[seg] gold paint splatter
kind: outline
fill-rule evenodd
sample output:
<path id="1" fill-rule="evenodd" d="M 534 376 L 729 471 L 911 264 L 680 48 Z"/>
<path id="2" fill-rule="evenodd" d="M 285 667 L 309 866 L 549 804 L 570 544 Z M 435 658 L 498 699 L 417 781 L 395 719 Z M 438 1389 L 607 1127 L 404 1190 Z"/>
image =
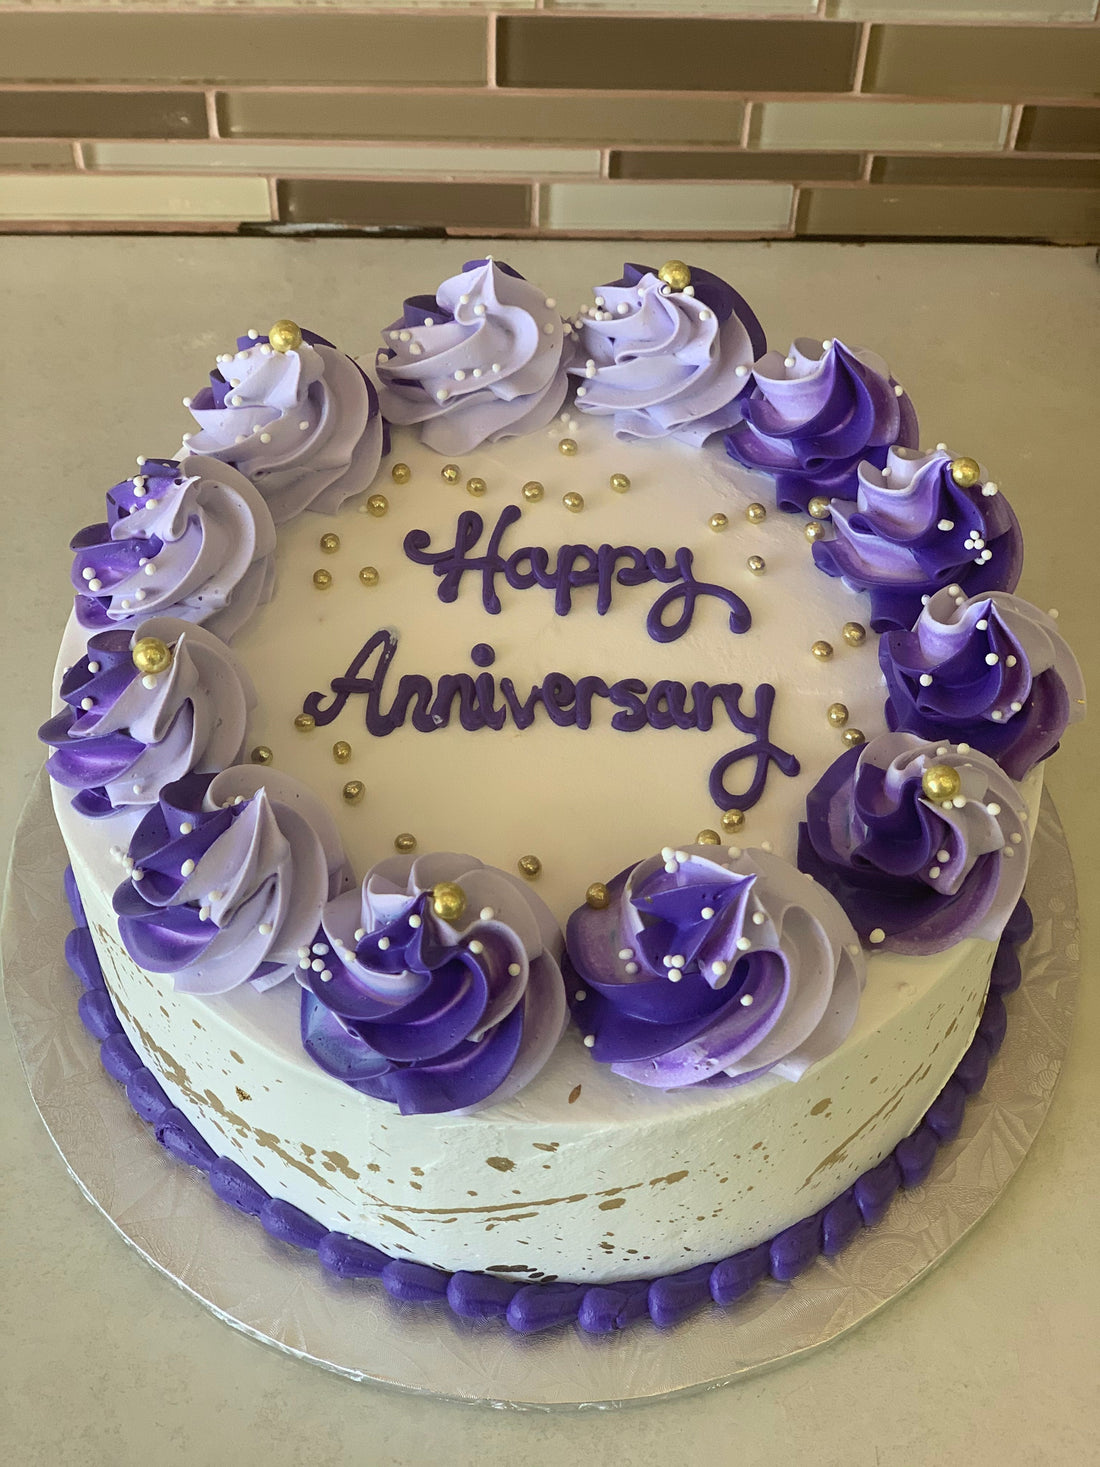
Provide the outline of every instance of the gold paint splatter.
<path id="1" fill-rule="evenodd" d="M 578 1083 L 569 1094 L 567 1104 L 574 1104 L 580 1097 L 582 1089 L 582 1085 Z"/>
<path id="2" fill-rule="evenodd" d="M 416 1237 L 415 1231 L 405 1223 L 386 1214 L 380 1214 L 381 1220 L 390 1224 L 410 1235 Z"/>
<path id="3" fill-rule="evenodd" d="M 626 1198 L 621 1197 L 613 1197 L 598 1204 L 599 1210 L 613 1210 L 625 1205 Z"/>
<path id="4" fill-rule="evenodd" d="M 689 1173 L 687 1169 L 676 1171 L 664 1176 L 651 1179 L 649 1183 L 650 1186 L 661 1184 L 674 1184 L 687 1177 Z"/>
<path id="5" fill-rule="evenodd" d="M 486 1159 L 486 1164 L 501 1172 L 506 1172 L 512 1170 L 515 1165 L 514 1161 L 505 1157 L 490 1157 Z"/>
<path id="6" fill-rule="evenodd" d="M 815 1105 L 811 1110 L 811 1115 L 818 1115 L 827 1110 L 831 1103 L 831 1098 L 826 1097 Z"/>
<path id="7" fill-rule="evenodd" d="M 321 1155 L 326 1158 L 331 1167 L 339 1172 L 350 1180 L 358 1180 L 361 1174 L 352 1167 L 345 1156 L 336 1151 L 322 1150 Z"/>
<path id="8" fill-rule="evenodd" d="M 242 1058 L 236 1051 L 231 1049 L 230 1052 L 231 1057 L 238 1063 L 243 1064 L 244 1062 Z"/>
<path id="9" fill-rule="evenodd" d="M 537 1143 L 532 1143 L 534 1148 L 546 1152 L 553 1152 L 557 1150 L 560 1144 L 559 1142 L 549 1143 Z"/>
<path id="10" fill-rule="evenodd" d="M 239 1086 L 235 1086 L 235 1092 L 239 1100 L 243 1102 L 249 1101 L 251 1100 L 251 1096 Z"/>

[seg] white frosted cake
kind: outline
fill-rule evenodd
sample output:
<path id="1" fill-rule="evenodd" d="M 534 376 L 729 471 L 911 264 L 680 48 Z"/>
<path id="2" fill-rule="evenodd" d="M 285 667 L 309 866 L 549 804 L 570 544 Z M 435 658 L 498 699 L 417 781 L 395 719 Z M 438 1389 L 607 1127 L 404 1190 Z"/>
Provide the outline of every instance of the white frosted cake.
<path id="1" fill-rule="evenodd" d="M 879 1216 L 898 1186 L 919 1183 L 999 1042 L 1000 1000 L 1026 920 L 1020 901 L 1044 758 L 1083 707 L 1079 671 L 1050 618 L 1015 596 L 1020 537 L 1012 512 L 975 459 L 917 447 L 915 412 L 878 357 L 831 340 L 767 353 L 760 324 L 730 286 L 696 267 L 628 268 L 572 318 L 505 266 L 481 260 L 403 308 L 371 372 L 290 321 L 240 339 L 189 405 L 199 425 L 174 460 L 149 459 L 108 494 L 108 519 L 74 540 L 77 601 L 58 659 L 59 712 L 43 730 L 83 928 L 69 945 L 104 1061 L 170 1151 L 204 1170 L 218 1193 L 341 1275 L 379 1275 L 391 1294 L 531 1330 L 571 1319 L 596 1332 L 736 1298 L 765 1273 L 787 1278 Z M 365 350 L 371 326 L 340 333 Z"/>

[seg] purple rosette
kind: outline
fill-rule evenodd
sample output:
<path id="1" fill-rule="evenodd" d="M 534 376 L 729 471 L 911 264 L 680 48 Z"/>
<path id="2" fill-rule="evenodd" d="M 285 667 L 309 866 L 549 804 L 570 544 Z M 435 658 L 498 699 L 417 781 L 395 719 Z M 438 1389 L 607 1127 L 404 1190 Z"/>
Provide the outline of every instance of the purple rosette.
<path id="1" fill-rule="evenodd" d="M 204 454 L 239 469 L 263 496 L 277 526 L 306 510 L 334 514 L 345 500 L 369 488 L 387 446 L 376 390 L 357 363 L 315 333 L 302 329 L 300 345 L 291 349 L 274 349 L 267 336 L 254 333 L 238 338 L 236 353 L 221 354 L 206 386 L 186 402 L 200 430 L 184 436 L 183 452 Z"/>
<path id="2" fill-rule="evenodd" d="M 572 1000 L 573 1014 L 595 1059 L 609 1064 L 617 1075 L 657 1088 L 744 1083 L 768 1072 L 793 1081 L 843 1042 L 855 1021 L 864 979 L 862 951 L 846 916 L 827 891 L 802 877 L 789 863 L 766 851 L 693 845 L 681 851 L 668 848 L 609 881 L 607 907 L 581 906 L 569 919 L 566 936 L 567 973 L 583 985 Z"/>
<path id="3" fill-rule="evenodd" d="M 1080 667 L 1052 617 L 1017 596 L 998 591 L 961 600 L 943 588 L 929 599 L 911 632 L 893 631 L 880 638 L 879 658 L 889 692 L 885 713 L 888 727 L 918 734 L 922 739 L 962 741 L 990 756 L 1016 781 L 1055 751 L 1066 726 L 1085 717 L 1084 685 Z"/>
<path id="4" fill-rule="evenodd" d="M 598 288 L 595 307 L 576 320 L 583 362 L 569 369 L 579 380 L 576 408 L 594 416 L 612 416 L 615 434 L 622 438 L 656 439 L 672 436 L 695 447 L 741 420 L 741 396 L 749 390 L 752 362 L 767 349 L 763 328 L 744 299 L 721 278 L 693 266 L 689 284 L 676 290 L 651 267 L 626 263 L 621 278 Z"/>
<path id="5" fill-rule="evenodd" d="M 884 734 L 838 758 L 807 797 L 805 822 L 800 826 L 798 865 L 835 896 L 864 942 L 910 956 L 940 952 L 971 936 L 997 942 L 1023 891 L 1031 840 L 1020 793 L 1007 774 L 991 759 L 967 745 L 938 744 L 901 732 Z"/>
<path id="6" fill-rule="evenodd" d="M 724 440 L 728 455 L 748 469 L 764 472 L 775 477 L 777 503 L 782 510 L 806 512 L 811 497 L 856 499 L 858 486 L 857 469 L 862 460 L 882 469 L 892 445 L 915 448 L 919 440 L 915 408 L 882 359 L 870 351 L 849 348 L 839 341 L 820 342 L 802 337 L 793 342 L 786 357 L 772 350 L 754 364 L 751 396 L 742 400 L 742 420 Z"/>
<path id="7" fill-rule="evenodd" d="M 851 590 L 871 593 L 871 627 L 878 632 L 912 629 L 925 599 L 946 585 L 957 602 L 994 590 L 1014 591 L 1022 566 L 1022 534 L 1011 507 L 974 460 L 955 457 L 943 447 L 925 454 L 892 448 L 881 471 L 867 462 L 860 465 L 857 504 L 834 500 L 831 509 L 835 538 L 815 542 L 812 553 L 819 568 L 843 581 Z"/>
<path id="8" fill-rule="evenodd" d="M 526 1085 L 543 1066 L 564 1031 L 567 1007 L 559 964 L 561 932 L 546 906 L 518 879 L 463 854 L 439 853 L 387 859 L 367 873 L 361 890 L 340 895 L 325 908 L 321 938 L 300 961 L 302 1044 L 319 1066 L 360 1092 L 396 1104 L 404 1114 L 462 1111 L 506 1099 Z"/>
<path id="9" fill-rule="evenodd" d="M 195 772 L 217 772 L 239 760 L 245 736 L 247 715 L 256 698 L 248 674 L 222 641 L 203 628 L 175 618 L 155 618 L 142 623 L 134 633 L 114 629 L 92 636 L 83 657 L 64 673 L 59 693 L 67 707 L 41 727 L 38 737 L 54 748 L 46 766 L 53 781 L 76 791 L 72 806 L 86 816 L 107 816 L 120 809 L 155 805 L 162 787 Z M 149 638 L 159 640 L 171 662 L 161 671 L 141 673 L 135 663 L 134 645 Z"/>
<path id="10" fill-rule="evenodd" d="M 218 775 L 192 774 L 162 789 L 158 802 L 143 818 L 122 861 L 129 874 L 113 895 L 121 939 L 134 962 L 151 972 L 172 974 L 177 990 L 206 995 L 225 992 L 247 981 L 262 991 L 296 974 L 302 953 L 309 951 L 325 904 L 344 889 L 350 879 L 333 819 L 313 793 L 287 776 L 252 765 L 232 767 Z"/>
<path id="11" fill-rule="evenodd" d="M 507 265 L 487 259 L 468 262 L 461 273 L 442 282 L 435 295 L 406 299 L 402 316 L 383 332 L 386 343 L 376 358 L 383 415 L 392 424 L 421 426 L 421 441 L 442 454 L 456 455 L 469 452 L 483 443 L 534 432 L 548 425 L 564 403 L 568 388 L 567 371 L 577 352 L 570 330 L 546 294 Z"/>
<path id="12" fill-rule="evenodd" d="M 267 506 L 245 476 L 215 460 L 196 456 L 181 461 L 141 459 L 142 473 L 113 487 L 106 496 L 108 521 L 81 529 L 70 544 L 74 552 L 72 579 L 78 623 L 91 630 L 133 629 L 151 616 L 162 615 L 202 624 L 227 643 L 272 593 L 274 582 L 275 529 Z"/>

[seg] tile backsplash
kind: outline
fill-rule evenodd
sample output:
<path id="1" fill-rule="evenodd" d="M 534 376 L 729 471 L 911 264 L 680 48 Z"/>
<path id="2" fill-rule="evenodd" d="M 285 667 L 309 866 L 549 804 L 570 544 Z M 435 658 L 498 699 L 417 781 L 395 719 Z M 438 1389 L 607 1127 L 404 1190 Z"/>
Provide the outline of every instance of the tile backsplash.
<path id="1" fill-rule="evenodd" d="M 496 0 L 0 0 L 0 230 L 329 228 L 495 235 L 1038 239 L 1061 243 L 1100 241 L 1100 29 L 1093 0 Z"/>

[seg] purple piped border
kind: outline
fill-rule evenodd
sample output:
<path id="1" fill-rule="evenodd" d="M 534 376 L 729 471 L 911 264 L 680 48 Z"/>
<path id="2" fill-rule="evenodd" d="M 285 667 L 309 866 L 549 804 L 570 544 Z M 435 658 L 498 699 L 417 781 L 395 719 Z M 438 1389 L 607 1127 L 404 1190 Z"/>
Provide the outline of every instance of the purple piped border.
<path id="1" fill-rule="evenodd" d="M 330 1231 L 293 1205 L 271 1196 L 234 1161 L 217 1155 L 169 1098 L 126 1037 L 105 984 L 70 868 L 65 875 L 65 892 L 76 924 L 65 940 L 65 958 L 83 989 L 77 1008 L 83 1025 L 99 1043 L 101 1063 L 110 1075 L 124 1085 L 132 1108 L 152 1127 L 157 1141 L 177 1159 L 203 1171 L 217 1196 L 241 1212 L 257 1217 L 269 1236 L 316 1252 L 323 1267 L 342 1278 L 378 1277 L 389 1294 L 402 1303 L 445 1302 L 458 1317 L 477 1320 L 500 1318 L 518 1333 L 532 1333 L 572 1321 L 589 1334 L 611 1333 L 647 1315 L 657 1327 L 672 1326 L 702 1304 L 729 1305 L 742 1297 L 766 1276 L 783 1283 L 796 1277 L 818 1257 L 841 1253 L 862 1229 L 880 1222 L 899 1187 L 914 1188 L 927 1178 L 939 1147 L 957 1137 L 968 1098 L 979 1091 L 1008 1026 L 1004 997 L 1021 984 L 1021 968 L 1017 949 L 1031 934 L 1033 918 L 1025 901 L 1021 900 L 1006 925 L 992 965 L 989 994 L 974 1039 L 919 1126 L 884 1159 L 828 1205 L 761 1244 L 725 1259 L 654 1279 L 602 1285 L 566 1283 L 518 1284 L 492 1275 L 463 1271 L 453 1273 L 389 1255 L 348 1235 Z"/>

